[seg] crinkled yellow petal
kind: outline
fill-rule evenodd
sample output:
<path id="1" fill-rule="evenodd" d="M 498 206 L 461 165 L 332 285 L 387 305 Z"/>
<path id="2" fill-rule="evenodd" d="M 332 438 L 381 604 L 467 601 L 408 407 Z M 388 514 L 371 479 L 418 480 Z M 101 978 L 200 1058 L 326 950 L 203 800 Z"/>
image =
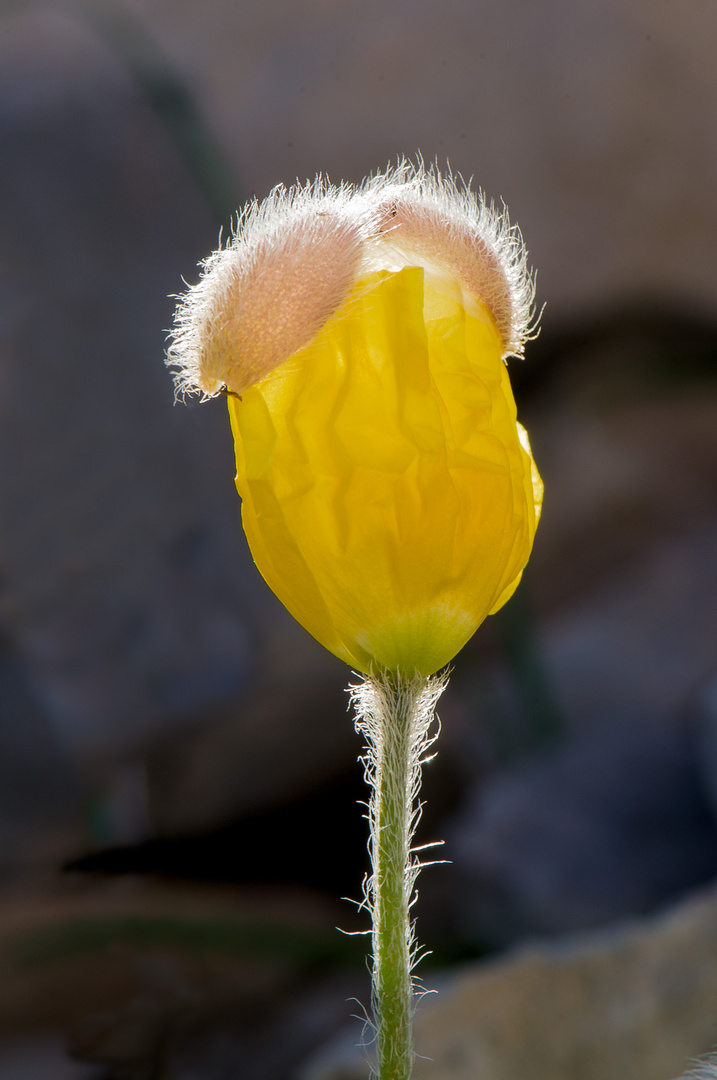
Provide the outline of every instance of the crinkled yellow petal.
<path id="1" fill-rule="evenodd" d="M 458 285 L 413 266 L 394 273 L 379 272 L 362 281 L 339 314 L 328 323 L 313 342 L 243 394 L 243 400 L 230 399 L 244 527 L 258 567 L 268 584 L 298 621 L 328 649 L 361 671 L 377 666 L 428 675 L 451 660 L 487 615 L 509 599 L 529 556 L 538 516 L 541 487 L 524 434 L 520 432 L 499 336 L 489 313 L 471 302 L 468 312 Z"/>

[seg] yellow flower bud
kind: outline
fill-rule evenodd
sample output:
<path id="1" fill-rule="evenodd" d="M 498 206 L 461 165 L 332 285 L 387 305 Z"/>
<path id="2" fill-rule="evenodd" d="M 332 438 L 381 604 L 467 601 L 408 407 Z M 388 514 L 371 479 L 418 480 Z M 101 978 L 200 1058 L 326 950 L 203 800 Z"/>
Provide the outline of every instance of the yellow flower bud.
<path id="1" fill-rule="evenodd" d="M 267 582 L 297 620 L 329 650 L 363 672 L 378 667 L 428 676 L 451 660 L 487 615 L 498 609 L 514 591 L 531 550 L 543 491 L 516 411 L 503 356 L 521 351 L 529 330 L 532 289 L 518 235 L 470 194 L 434 174 L 404 168 L 375 178 L 361 189 L 314 187 L 272 194 L 269 206 L 251 208 L 230 246 L 211 257 L 204 276 L 181 308 L 172 361 L 180 366 L 179 386 L 209 393 L 228 386 L 243 523 L 256 564 Z"/>

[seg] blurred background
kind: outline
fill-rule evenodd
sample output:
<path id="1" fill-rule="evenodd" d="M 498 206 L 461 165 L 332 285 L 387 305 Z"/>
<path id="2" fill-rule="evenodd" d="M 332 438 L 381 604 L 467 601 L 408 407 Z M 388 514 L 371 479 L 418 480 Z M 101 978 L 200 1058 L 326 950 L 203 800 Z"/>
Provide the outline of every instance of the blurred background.
<path id="1" fill-rule="evenodd" d="M 347 710 L 347 671 L 293 623 L 260 579 L 243 540 L 224 401 L 176 406 L 163 358 L 174 302 L 246 198 L 318 173 L 354 181 L 404 154 L 449 163 L 519 221 L 537 273 L 542 331 L 510 373 L 546 487 L 545 513 L 524 585 L 458 657 L 443 705 L 439 758 L 426 771 L 422 840 L 445 839 L 449 864 L 424 872 L 418 906 L 419 934 L 441 971 L 528 940 L 591 930 L 659 912 L 717 877 L 717 11 L 712 0 L 221 0 L 1 1 L 0 14 L 0 734 L 0 1080 L 299 1080 L 307 1059 L 345 1027 L 367 993 L 364 939 L 336 933 L 366 927 L 345 896 L 359 899 L 366 858 L 360 749 Z"/>

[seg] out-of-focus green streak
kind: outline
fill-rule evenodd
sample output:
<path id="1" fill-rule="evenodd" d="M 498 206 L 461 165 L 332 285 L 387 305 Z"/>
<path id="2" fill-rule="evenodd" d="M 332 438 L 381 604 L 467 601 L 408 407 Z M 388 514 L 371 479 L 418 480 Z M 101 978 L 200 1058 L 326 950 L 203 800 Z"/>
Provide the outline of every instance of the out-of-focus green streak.
<path id="1" fill-rule="evenodd" d="M 18 966 L 28 968 L 105 951 L 118 942 L 140 949 L 171 948 L 192 952 L 209 952 L 288 962 L 311 968 L 364 962 L 365 944 L 360 938 L 338 934 L 333 930 L 310 929 L 269 922 L 148 916 L 96 917 L 71 919 L 27 932 L 12 943 L 8 957 Z"/>
<path id="2" fill-rule="evenodd" d="M 224 228 L 230 226 L 237 210 L 246 200 L 233 170 L 221 148 L 210 134 L 194 102 L 184 79 L 178 74 L 147 29 L 124 8 L 105 2 L 78 2 L 74 9 L 79 17 L 94 29 L 115 54 L 169 134 L 189 172 L 218 222 Z"/>

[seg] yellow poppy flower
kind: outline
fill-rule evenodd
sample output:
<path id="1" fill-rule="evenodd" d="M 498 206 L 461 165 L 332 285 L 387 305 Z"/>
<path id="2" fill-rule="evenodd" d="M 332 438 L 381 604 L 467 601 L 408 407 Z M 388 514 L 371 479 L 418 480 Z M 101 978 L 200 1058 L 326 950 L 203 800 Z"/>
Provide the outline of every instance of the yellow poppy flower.
<path id="1" fill-rule="evenodd" d="M 503 356 L 520 351 L 529 329 L 532 288 L 516 233 L 473 196 L 434 174 L 404 168 L 375 178 L 358 191 L 320 186 L 272 194 L 268 205 L 252 207 L 231 246 L 215 254 L 181 310 L 172 361 L 181 367 L 180 384 L 211 394 L 228 387 L 244 528 L 256 563 L 266 581 L 296 619 L 329 650 L 363 672 L 378 668 L 428 676 L 451 660 L 487 615 L 498 609 L 514 591 L 530 554 L 543 492 L 515 407 Z"/>

